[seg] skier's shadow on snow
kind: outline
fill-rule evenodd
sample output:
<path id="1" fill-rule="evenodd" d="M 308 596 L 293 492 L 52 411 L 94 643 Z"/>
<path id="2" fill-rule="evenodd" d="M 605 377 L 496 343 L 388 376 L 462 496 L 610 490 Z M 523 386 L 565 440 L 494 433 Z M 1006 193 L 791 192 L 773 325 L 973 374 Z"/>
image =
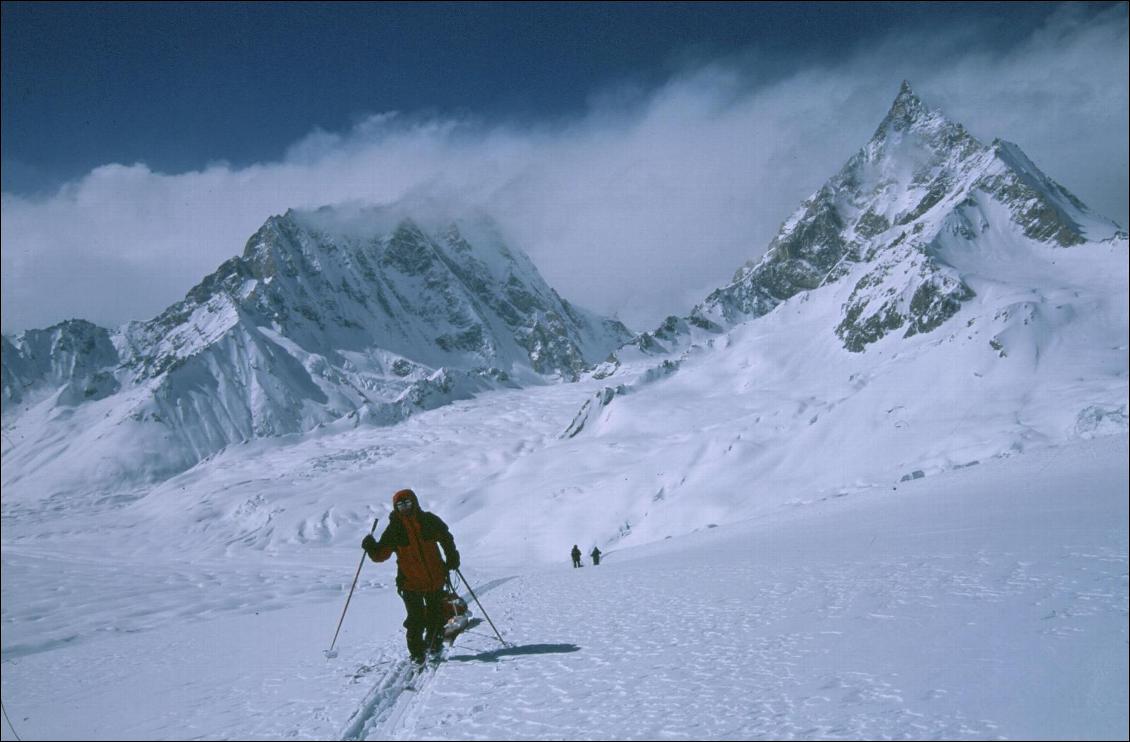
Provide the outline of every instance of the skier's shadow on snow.
<path id="1" fill-rule="evenodd" d="M 580 647 L 573 644 L 530 644 L 519 646 L 512 646 L 472 655 L 447 656 L 447 661 L 469 662 L 473 661 L 482 662 L 498 662 L 500 658 L 510 656 L 535 655 L 561 653 L 568 653 L 580 651 Z"/>

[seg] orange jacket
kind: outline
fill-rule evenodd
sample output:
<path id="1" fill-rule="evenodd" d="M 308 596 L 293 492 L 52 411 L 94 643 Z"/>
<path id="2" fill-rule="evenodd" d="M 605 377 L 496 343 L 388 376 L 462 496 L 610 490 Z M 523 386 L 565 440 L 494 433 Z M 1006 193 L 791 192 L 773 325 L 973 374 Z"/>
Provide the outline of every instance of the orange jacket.
<path id="1" fill-rule="evenodd" d="M 446 524 L 436 515 L 419 509 L 415 494 L 410 490 L 401 490 L 394 495 L 394 507 L 388 525 L 377 542 L 376 549 L 369 552 L 370 558 L 377 562 L 386 561 L 395 552 L 398 566 L 397 585 L 399 590 L 414 592 L 432 592 L 442 589 L 447 579 L 448 563 L 458 563 L 458 555 L 453 538 Z M 404 516 L 395 507 L 395 503 L 403 499 L 411 499 L 414 505 L 412 511 Z M 446 558 L 442 558 L 439 549 L 441 544 Z"/>

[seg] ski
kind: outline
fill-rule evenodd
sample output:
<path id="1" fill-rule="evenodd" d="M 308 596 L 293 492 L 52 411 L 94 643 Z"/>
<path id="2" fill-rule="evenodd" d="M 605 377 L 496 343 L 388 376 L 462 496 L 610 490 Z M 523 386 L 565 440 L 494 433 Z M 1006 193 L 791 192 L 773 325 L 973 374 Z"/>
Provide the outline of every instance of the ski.
<path id="1" fill-rule="evenodd" d="M 444 661 L 445 650 L 428 653 L 423 662 L 416 662 L 409 660 L 411 667 L 409 674 L 405 683 L 405 690 L 416 691 L 420 690 L 421 684 L 426 681 L 428 677 L 435 674 L 439 666 Z"/>

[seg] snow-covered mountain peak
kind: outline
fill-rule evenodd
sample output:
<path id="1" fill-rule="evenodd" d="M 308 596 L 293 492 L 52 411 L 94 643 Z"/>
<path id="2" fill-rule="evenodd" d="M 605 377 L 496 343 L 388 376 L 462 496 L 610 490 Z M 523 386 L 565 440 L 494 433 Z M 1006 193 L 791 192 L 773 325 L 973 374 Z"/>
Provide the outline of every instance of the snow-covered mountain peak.
<path id="1" fill-rule="evenodd" d="M 226 261 L 159 316 L 109 331 L 97 327 L 88 355 L 61 356 L 63 345 L 33 332 L 4 342 L 4 416 L 15 420 L 41 401 L 46 411 L 65 400 L 98 401 L 120 391 L 100 412 L 117 423 L 110 436 L 92 426 L 88 431 L 121 458 L 132 425 L 149 425 L 172 441 L 133 469 L 142 477 L 168 475 L 234 442 L 306 431 L 340 420 L 394 423 L 419 410 L 433 408 L 495 386 L 574 379 L 632 336 L 624 326 L 569 304 L 548 285 L 526 255 L 508 245 L 497 226 L 482 214 L 430 211 L 418 216 L 403 207 L 350 206 L 291 211 L 269 218 L 248 241 L 242 254 Z M 80 391 L 60 397 L 53 392 L 69 384 Z"/>
<path id="2" fill-rule="evenodd" d="M 599 372 L 617 379 L 584 401 L 560 435 L 564 446 L 594 458 L 602 445 L 627 460 L 623 440 L 641 440 L 633 458 L 648 458 L 648 477 L 622 484 L 613 477 L 599 483 L 601 513 L 615 513 L 616 532 L 605 522 L 608 542 L 654 541 L 677 529 L 722 523 L 702 493 L 726 493 L 747 518 L 762 516 L 761 502 L 782 491 L 803 492 L 798 504 L 840 497 L 867 483 L 892 485 L 1015 454 L 1033 447 L 1127 430 L 1127 236 L 1114 223 L 1093 214 L 1014 145 L 998 140 L 986 146 L 953 121 L 925 108 L 905 85 L 880 131 L 786 220 L 760 260 L 741 267 L 731 283 L 713 292 L 686 317 L 673 317 L 635 341 L 642 353 L 619 353 L 620 367 Z"/>
<path id="3" fill-rule="evenodd" d="M 892 132 L 904 132 L 913 128 L 936 127 L 940 121 L 945 119 L 939 112 L 928 109 L 922 101 L 913 91 L 909 82 L 905 80 L 901 84 L 898 93 L 887 114 L 879 126 L 873 139 L 888 136 Z"/>
<path id="4" fill-rule="evenodd" d="M 116 362 L 117 354 L 108 331 L 84 320 L 68 320 L 43 330 L 28 330 L 11 338 L 3 337 L 2 395 L 5 407 L 21 403 L 29 394 L 33 396 L 40 384 L 63 391 L 56 399 L 63 405 L 72 405 L 104 397 L 118 390 L 117 380 L 105 370 Z"/>
<path id="5" fill-rule="evenodd" d="M 855 286 L 829 325 L 848 350 L 859 351 L 896 330 L 905 337 L 937 329 L 976 293 L 961 271 L 947 261 L 944 246 L 959 237 L 965 254 L 993 251 L 1000 238 L 1029 250 L 1083 246 L 1126 236 L 1118 225 L 1089 211 L 1079 199 L 1046 175 L 1016 145 L 998 140 L 987 146 L 941 112 L 927 107 L 905 81 L 873 137 L 785 221 L 762 257 L 739 268 L 730 284 L 715 290 L 685 318 L 670 317 L 657 331 L 636 338 L 641 349 L 664 351 L 683 346 L 700 332 L 713 333 L 770 312 L 789 297 L 846 279 Z"/>
<path id="6" fill-rule="evenodd" d="M 933 180 L 938 171 L 952 169 L 957 163 L 986 154 L 987 148 L 966 131 L 962 125 L 947 118 L 941 111 L 928 108 L 904 80 L 899 93 L 887 114 L 867 144 L 829 182 L 838 190 L 849 190 L 859 196 L 871 192 L 882 199 L 913 185 Z"/>

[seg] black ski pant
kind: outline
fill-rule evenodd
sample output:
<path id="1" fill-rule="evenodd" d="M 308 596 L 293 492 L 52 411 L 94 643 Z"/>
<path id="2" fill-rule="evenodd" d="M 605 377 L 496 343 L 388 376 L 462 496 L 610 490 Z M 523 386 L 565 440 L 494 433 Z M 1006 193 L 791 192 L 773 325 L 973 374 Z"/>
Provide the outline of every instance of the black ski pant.
<path id="1" fill-rule="evenodd" d="M 428 649 L 437 649 L 442 646 L 444 621 L 443 608 L 444 591 L 440 589 L 432 592 L 416 592 L 404 590 L 399 591 L 408 613 L 403 625 L 406 630 L 407 647 L 410 655 L 416 657 L 422 656 Z"/>

